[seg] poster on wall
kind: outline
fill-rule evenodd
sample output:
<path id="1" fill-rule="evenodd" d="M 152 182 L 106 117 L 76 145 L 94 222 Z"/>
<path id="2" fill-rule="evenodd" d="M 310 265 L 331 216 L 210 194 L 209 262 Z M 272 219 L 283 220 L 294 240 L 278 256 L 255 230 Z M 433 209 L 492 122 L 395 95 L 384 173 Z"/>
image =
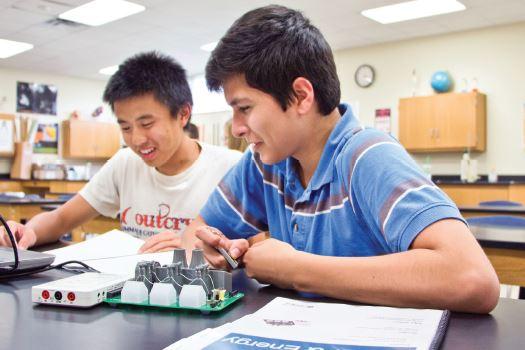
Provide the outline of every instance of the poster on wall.
<path id="1" fill-rule="evenodd" d="M 57 93 L 57 88 L 53 85 L 41 84 L 22 82 L 17 82 L 17 112 L 56 115 Z"/>
<path id="2" fill-rule="evenodd" d="M 377 129 L 386 133 L 391 133 L 391 109 L 389 108 L 385 108 L 381 109 L 375 109 L 374 127 Z"/>
<path id="3" fill-rule="evenodd" d="M 39 123 L 37 127 L 34 139 L 33 146 L 33 153 L 58 154 L 58 137 L 59 127 L 58 123 Z"/>

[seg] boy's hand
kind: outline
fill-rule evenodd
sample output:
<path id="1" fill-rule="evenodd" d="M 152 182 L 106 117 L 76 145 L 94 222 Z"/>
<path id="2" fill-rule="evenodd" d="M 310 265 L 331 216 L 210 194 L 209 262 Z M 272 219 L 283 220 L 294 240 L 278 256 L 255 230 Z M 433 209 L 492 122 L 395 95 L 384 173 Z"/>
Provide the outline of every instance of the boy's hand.
<path id="1" fill-rule="evenodd" d="M 213 267 L 228 270 L 232 270 L 225 258 L 216 249 L 220 247 L 225 249 L 233 259 L 241 260 L 243 256 L 250 246 L 246 239 L 240 239 L 230 240 L 218 230 L 209 226 L 202 226 L 196 229 L 195 234 L 199 240 L 196 244 L 197 248 L 203 249 L 205 258 Z"/>
<path id="2" fill-rule="evenodd" d="M 23 249 L 27 249 L 32 246 L 36 243 L 36 235 L 34 230 L 14 221 L 6 221 L 17 243 L 17 247 Z M 11 242 L 7 233 L 4 227 L 0 225 L 0 246 L 11 246 Z"/>
<path id="3" fill-rule="evenodd" d="M 293 289 L 293 280 L 292 275 L 297 265 L 297 250 L 287 243 L 271 238 L 253 244 L 244 256 L 243 261 L 245 265 L 245 271 L 248 277 L 254 278 L 263 283 L 269 283 L 281 288 L 289 289 Z"/>
<path id="4" fill-rule="evenodd" d="M 138 252 L 141 254 L 144 253 L 149 253 L 169 251 L 178 248 L 182 248 L 181 236 L 171 231 L 164 231 L 147 239 L 144 244 L 140 247 Z"/>

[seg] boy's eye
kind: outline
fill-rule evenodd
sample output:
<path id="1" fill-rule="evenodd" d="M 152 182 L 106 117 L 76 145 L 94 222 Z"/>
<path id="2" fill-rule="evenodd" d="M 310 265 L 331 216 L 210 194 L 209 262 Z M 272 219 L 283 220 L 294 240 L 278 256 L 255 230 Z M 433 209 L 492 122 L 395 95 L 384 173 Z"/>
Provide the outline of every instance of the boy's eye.
<path id="1" fill-rule="evenodd" d="M 153 125 L 152 121 L 151 123 L 145 123 L 141 125 L 145 128 L 148 128 L 152 126 Z"/>
<path id="2" fill-rule="evenodd" d="M 130 130 L 131 128 L 128 126 L 121 126 L 121 130 L 124 132 L 126 132 Z"/>
<path id="3" fill-rule="evenodd" d="M 250 106 L 242 106 L 244 107 L 239 107 L 239 111 L 243 112 L 241 113 L 246 113 L 250 108 Z"/>

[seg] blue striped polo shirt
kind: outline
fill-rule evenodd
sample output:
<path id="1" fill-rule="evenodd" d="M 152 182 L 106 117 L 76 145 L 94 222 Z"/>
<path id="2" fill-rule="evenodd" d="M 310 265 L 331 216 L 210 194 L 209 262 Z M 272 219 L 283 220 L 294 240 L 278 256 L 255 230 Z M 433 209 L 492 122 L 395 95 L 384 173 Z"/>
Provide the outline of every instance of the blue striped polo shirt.
<path id="1" fill-rule="evenodd" d="M 248 238 L 262 231 L 269 231 L 271 237 L 291 244 L 295 249 L 315 254 L 329 256 L 371 256 L 406 251 L 416 236 L 429 225 L 440 220 L 450 218 L 463 220 L 456 205 L 437 187 L 429 181 L 403 147 L 391 136 L 374 129 L 362 127 L 348 105 L 342 104 L 339 109 L 342 116 L 330 135 L 310 183 L 304 189 L 298 175 L 298 162 L 291 157 L 272 165 L 263 164 L 257 154 L 248 149 L 240 161 L 221 181 L 210 197 L 200 213 L 208 225 L 218 228 L 229 238 Z"/>

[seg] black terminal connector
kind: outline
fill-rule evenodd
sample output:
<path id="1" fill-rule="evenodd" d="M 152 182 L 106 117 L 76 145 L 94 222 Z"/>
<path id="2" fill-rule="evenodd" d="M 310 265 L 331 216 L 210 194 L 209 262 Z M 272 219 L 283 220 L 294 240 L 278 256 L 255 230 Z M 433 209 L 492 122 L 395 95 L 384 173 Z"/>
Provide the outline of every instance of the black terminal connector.
<path id="1" fill-rule="evenodd" d="M 120 296 L 123 288 L 122 287 L 114 290 L 108 291 L 106 294 L 106 298 L 110 299 L 113 298 Z"/>

